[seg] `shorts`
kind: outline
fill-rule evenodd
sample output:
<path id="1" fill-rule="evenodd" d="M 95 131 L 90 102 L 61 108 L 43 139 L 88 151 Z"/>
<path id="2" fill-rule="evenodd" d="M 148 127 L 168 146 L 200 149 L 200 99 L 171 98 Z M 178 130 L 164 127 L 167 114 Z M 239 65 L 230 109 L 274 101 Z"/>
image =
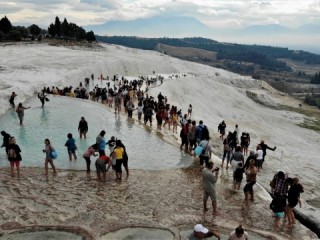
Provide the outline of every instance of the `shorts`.
<path id="1" fill-rule="evenodd" d="M 14 160 L 16 161 L 10 161 L 10 166 L 13 167 L 14 167 L 15 164 L 16 167 L 20 167 L 20 161 L 18 160 Z"/>
<path id="2" fill-rule="evenodd" d="M 185 137 L 181 137 L 182 144 L 187 144 L 188 142 L 188 141 L 187 137 L 183 136 Z"/>
<path id="3" fill-rule="evenodd" d="M 68 149 L 68 154 L 70 155 L 71 154 L 75 154 L 76 153 L 76 149 Z"/>
<path id="4" fill-rule="evenodd" d="M 203 200 L 206 201 L 207 201 L 209 197 L 211 197 L 209 198 L 213 201 L 211 202 L 216 202 L 216 193 L 214 192 L 208 192 L 204 191 Z"/>
<path id="5" fill-rule="evenodd" d="M 288 199 L 288 206 L 289 208 L 293 208 L 298 204 L 298 200 L 290 201 Z"/>
<path id="6" fill-rule="evenodd" d="M 189 145 L 192 146 L 196 146 L 196 140 L 194 138 L 193 140 L 189 140 Z"/>
<path id="7" fill-rule="evenodd" d="M 97 172 L 98 173 L 103 172 L 101 173 L 106 173 L 107 169 L 106 171 L 106 164 L 107 162 L 103 160 L 97 159 L 95 163 L 96 168 Z"/>
<path id="8" fill-rule="evenodd" d="M 284 212 L 274 212 L 274 216 L 276 217 L 283 218 L 284 216 Z"/>
<path id="9" fill-rule="evenodd" d="M 122 173 L 122 166 L 123 160 L 121 159 L 117 159 L 116 162 L 116 167 L 115 168 L 117 173 Z"/>
<path id="10" fill-rule="evenodd" d="M 245 185 L 243 189 L 244 193 L 248 193 L 246 192 L 252 193 L 253 191 L 253 185 L 257 182 L 255 181 L 251 182 L 250 182 Z"/>
<path id="11" fill-rule="evenodd" d="M 257 159 L 255 163 L 256 167 L 262 168 L 263 162 L 263 160 L 259 160 Z"/>
<path id="12" fill-rule="evenodd" d="M 144 117 L 144 121 L 147 122 L 149 121 L 151 124 L 152 120 L 152 116 L 145 115 L 147 116 Z"/>

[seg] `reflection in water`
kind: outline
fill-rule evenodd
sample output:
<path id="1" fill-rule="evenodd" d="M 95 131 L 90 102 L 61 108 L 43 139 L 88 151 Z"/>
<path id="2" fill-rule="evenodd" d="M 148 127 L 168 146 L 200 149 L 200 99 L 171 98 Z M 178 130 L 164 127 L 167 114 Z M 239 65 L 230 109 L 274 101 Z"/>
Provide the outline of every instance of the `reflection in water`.
<path id="1" fill-rule="evenodd" d="M 41 117 L 41 122 L 46 123 L 47 123 L 48 119 L 49 110 L 46 108 L 42 108 Z"/>
<path id="2" fill-rule="evenodd" d="M 21 126 L 19 129 L 18 136 L 17 137 L 23 141 L 27 141 L 26 129 L 25 126 Z"/>
<path id="3" fill-rule="evenodd" d="M 120 115 L 119 114 L 115 114 L 115 129 L 118 133 L 121 129 L 121 124 L 122 126 Z"/>

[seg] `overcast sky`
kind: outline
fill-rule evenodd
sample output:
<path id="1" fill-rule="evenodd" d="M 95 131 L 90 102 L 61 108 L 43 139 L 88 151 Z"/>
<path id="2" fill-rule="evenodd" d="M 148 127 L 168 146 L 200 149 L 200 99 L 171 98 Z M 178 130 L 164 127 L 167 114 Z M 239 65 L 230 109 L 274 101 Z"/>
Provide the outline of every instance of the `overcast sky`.
<path id="1" fill-rule="evenodd" d="M 244 27 L 252 25 L 271 24 L 280 24 L 289 27 L 294 27 L 311 23 L 320 23 L 320 0 L 212 0 L 16 0 L 12 1 L 8 0 L 0 0 L 0 17 L 6 15 L 13 25 L 19 25 L 37 24 L 43 27 L 47 27 L 54 19 L 58 15 L 61 21 L 66 17 L 69 22 L 73 22 L 81 26 L 104 23 L 110 20 L 130 20 L 140 18 L 145 18 L 158 15 L 167 16 L 174 15 L 193 16 L 209 27 Z"/>

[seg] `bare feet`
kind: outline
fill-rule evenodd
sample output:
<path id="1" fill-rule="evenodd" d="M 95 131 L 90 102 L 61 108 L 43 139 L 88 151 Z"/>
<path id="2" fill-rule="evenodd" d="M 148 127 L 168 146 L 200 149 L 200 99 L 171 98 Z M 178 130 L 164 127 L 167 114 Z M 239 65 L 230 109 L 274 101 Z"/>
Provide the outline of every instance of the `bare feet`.
<path id="1" fill-rule="evenodd" d="M 217 216 L 221 215 L 219 211 L 214 211 L 213 210 L 212 215 Z"/>

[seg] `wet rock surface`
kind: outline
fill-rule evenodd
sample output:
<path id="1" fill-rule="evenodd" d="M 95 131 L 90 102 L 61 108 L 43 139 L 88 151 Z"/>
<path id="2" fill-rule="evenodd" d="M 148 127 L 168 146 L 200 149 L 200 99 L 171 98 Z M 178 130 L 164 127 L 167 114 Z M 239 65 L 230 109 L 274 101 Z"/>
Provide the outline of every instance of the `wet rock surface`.
<path id="1" fill-rule="evenodd" d="M 86 239 L 99 239 L 108 233 L 125 228 L 142 227 L 150 227 L 168 229 L 173 233 L 175 239 L 180 239 L 179 226 L 190 226 L 190 230 L 197 223 L 202 223 L 209 228 L 231 230 L 241 224 L 250 232 L 263 236 L 263 239 L 317 239 L 315 235 L 298 222 L 293 229 L 287 229 L 283 223 L 278 231 L 273 230 L 273 222 L 272 213 L 269 209 L 269 203 L 265 199 L 265 194 L 258 186 L 254 186 L 257 193 L 255 202 L 244 204 L 242 191 L 232 190 L 229 174 L 221 172 L 217 185 L 218 207 L 220 212 L 220 216 L 211 216 L 211 209 L 203 215 L 202 200 L 202 178 L 198 165 L 187 169 L 154 171 L 138 170 L 132 170 L 130 177 L 119 182 L 114 181 L 114 172 L 107 172 L 107 182 L 98 182 L 94 172 L 88 175 L 83 171 L 60 170 L 57 176 L 50 175 L 47 179 L 42 168 L 22 168 L 22 175 L 20 179 L 10 177 L 8 168 L 0 168 L 0 187 L 2 195 L 0 199 L 0 236 L 7 236 L 19 230 L 29 231 L 46 226 L 46 229 L 78 233 Z"/>

